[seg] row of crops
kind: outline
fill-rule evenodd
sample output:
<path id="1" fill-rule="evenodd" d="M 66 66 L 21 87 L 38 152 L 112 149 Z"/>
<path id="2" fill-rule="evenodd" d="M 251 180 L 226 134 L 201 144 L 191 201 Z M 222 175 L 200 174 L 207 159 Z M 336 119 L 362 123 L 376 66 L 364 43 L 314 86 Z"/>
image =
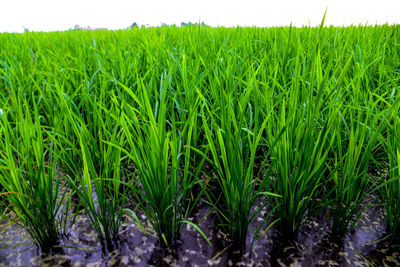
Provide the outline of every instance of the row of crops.
<path id="1" fill-rule="evenodd" d="M 272 225 L 278 228 L 283 238 L 293 239 L 310 216 L 323 212 L 329 222 L 331 235 L 339 243 L 357 224 L 368 198 L 373 197 L 386 211 L 386 231 L 381 235 L 398 243 L 400 232 L 400 26 L 385 26 L 299 28 L 289 27 L 264 29 L 250 28 L 169 27 L 115 31 L 75 31 L 46 33 L 0 34 L 0 185 L 2 214 L 25 229 L 42 250 L 47 251 L 57 244 L 60 237 L 68 233 L 77 211 L 84 210 L 104 247 L 109 249 L 118 245 L 120 227 L 128 216 L 140 227 L 145 223 L 138 213 L 144 214 L 163 246 L 174 247 L 185 224 L 191 225 L 209 241 L 199 225 L 189 219 L 200 200 L 206 202 L 218 216 L 218 223 L 233 243 L 242 244 L 250 233 L 257 238 Z M 259 229 L 249 229 L 250 223 L 265 205 L 269 211 Z"/>

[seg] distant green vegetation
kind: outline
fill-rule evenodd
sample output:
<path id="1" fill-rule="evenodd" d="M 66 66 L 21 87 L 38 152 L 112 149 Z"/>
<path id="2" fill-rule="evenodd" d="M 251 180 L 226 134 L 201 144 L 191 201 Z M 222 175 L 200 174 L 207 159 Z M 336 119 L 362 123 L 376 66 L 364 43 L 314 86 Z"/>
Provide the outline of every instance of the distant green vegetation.
<path id="1" fill-rule="evenodd" d="M 372 196 L 387 210 L 387 234 L 396 242 L 400 237 L 400 26 L 380 26 L 297 28 L 212 28 L 204 26 L 146 28 L 115 31 L 76 31 L 45 33 L 0 34 L 0 185 L 2 214 L 15 214 L 14 220 L 27 230 L 41 248 L 48 251 L 67 230 L 73 214 L 84 208 L 104 246 L 110 248 L 118 244 L 119 230 L 126 214 L 142 227 L 142 217 L 136 215 L 138 210 L 145 214 L 164 246 L 173 247 L 185 223 L 192 225 L 209 241 L 198 226 L 189 217 L 201 198 L 218 213 L 219 223 L 233 243 L 243 243 L 250 230 L 257 238 L 259 229 L 250 229 L 250 223 L 264 205 L 270 210 L 264 222 L 272 221 L 286 239 L 293 239 L 309 217 L 323 210 L 329 220 L 333 237 L 340 241 L 355 227 L 365 206 L 366 198 Z"/>

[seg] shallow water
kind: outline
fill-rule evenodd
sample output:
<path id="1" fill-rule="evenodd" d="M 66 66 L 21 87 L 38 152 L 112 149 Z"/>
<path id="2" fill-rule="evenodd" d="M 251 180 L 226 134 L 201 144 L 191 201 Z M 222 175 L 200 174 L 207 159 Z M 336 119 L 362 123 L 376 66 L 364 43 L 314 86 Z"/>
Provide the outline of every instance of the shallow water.
<path id="1" fill-rule="evenodd" d="M 69 236 L 64 238 L 60 241 L 60 251 L 52 255 L 41 254 L 26 232 L 15 224 L 10 225 L 0 234 L 0 263 L 6 266 L 369 266 L 367 261 L 377 266 L 400 266 L 400 247 L 392 247 L 388 242 L 367 244 L 382 238 L 385 222 L 384 215 L 381 209 L 377 207 L 372 207 L 367 209 L 359 224 L 345 240 L 342 248 L 329 241 L 326 218 L 321 213 L 307 223 L 296 239 L 289 244 L 282 244 L 279 239 L 277 229 L 273 226 L 262 239 L 255 241 L 251 253 L 249 249 L 252 242 L 250 232 L 246 241 L 246 250 L 244 255 L 230 247 L 228 240 L 217 226 L 217 218 L 213 212 L 204 220 L 200 224 L 201 219 L 209 213 L 210 207 L 200 202 L 192 220 L 197 223 L 209 238 L 213 246 L 211 247 L 192 226 L 186 225 L 178 242 L 178 247 L 175 253 L 160 248 L 159 243 L 155 234 L 143 234 L 136 225 L 125 223 L 121 230 L 121 241 L 118 249 L 104 255 L 95 232 L 91 226 L 88 218 L 83 214 L 79 214 L 75 224 L 70 230 Z M 266 207 L 253 222 L 251 227 L 256 227 L 267 213 Z M 1 230 L 9 223 L 3 220 L 0 224 Z M 150 230 L 150 225 L 144 225 Z"/>

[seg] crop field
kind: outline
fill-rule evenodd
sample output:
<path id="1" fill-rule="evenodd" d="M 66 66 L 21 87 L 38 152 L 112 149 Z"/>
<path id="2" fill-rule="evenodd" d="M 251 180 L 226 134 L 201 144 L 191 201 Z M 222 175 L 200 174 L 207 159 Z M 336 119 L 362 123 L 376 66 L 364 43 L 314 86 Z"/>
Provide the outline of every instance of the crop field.
<path id="1" fill-rule="evenodd" d="M 10 266 L 51 265 L 134 266 L 160 265 L 203 266 L 253 265 L 268 266 L 299 264 L 329 266 L 398 266 L 400 262 L 400 25 L 324 27 L 320 27 L 232 28 L 212 28 L 207 26 L 165 27 L 109 31 L 26 32 L 21 34 L 0 33 L 0 262 Z"/>

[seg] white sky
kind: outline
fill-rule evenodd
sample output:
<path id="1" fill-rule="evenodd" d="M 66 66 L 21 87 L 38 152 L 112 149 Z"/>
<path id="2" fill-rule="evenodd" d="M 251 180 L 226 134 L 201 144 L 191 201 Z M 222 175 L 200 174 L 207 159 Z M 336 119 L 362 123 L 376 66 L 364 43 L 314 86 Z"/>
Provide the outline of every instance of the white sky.
<path id="1" fill-rule="evenodd" d="M 260 26 L 276 26 L 293 24 L 297 26 L 308 25 L 317 26 L 321 20 L 326 8 L 328 8 L 326 20 L 326 25 L 336 25 L 340 26 L 354 24 L 400 24 L 400 0 L 263 0 L 248 0 L 244 1 L 228 0 L 142 0 L 116 0 L 112 1 L 88 0 L 0 0 L 0 32 L 22 32 L 25 28 L 35 31 L 45 31 L 66 30 L 73 27 L 77 24 L 81 26 L 102 27 L 110 29 L 119 29 L 129 27 L 134 21 L 139 25 L 149 24 L 154 26 L 163 23 L 180 25 L 181 22 L 197 22 L 202 21 L 211 26 L 249 26 L 253 25 Z"/>

